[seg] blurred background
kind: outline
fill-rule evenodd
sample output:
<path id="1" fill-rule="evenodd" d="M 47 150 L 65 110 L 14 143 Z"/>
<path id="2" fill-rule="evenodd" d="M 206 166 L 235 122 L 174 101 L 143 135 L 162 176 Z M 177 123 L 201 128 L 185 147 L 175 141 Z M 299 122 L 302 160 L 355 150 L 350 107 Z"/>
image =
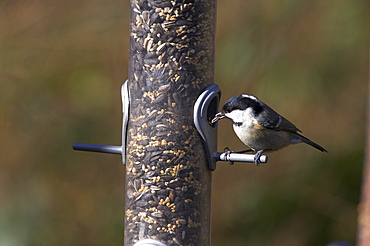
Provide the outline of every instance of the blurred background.
<path id="1" fill-rule="evenodd" d="M 243 93 L 254 94 L 303 130 L 303 134 L 326 148 L 330 153 L 322 153 L 306 145 L 297 145 L 269 155 L 269 163 L 258 168 L 251 164 L 219 164 L 213 175 L 212 246 L 273 245 L 324 245 L 335 240 L 347 240 L 355 244 L 356 236 L 357 210 L 360 194 L 365 144 L 365 116 L 367 89 L 369 42 L 368 37 L 369 1 L 307 0 L 297 1 L 218 0 L 216 63 L 216 81 L 222 89 L 222 104 L 232 96 Z M 27 245 L 122 245 L 124 207 L 124 167 L 119 156 L 72 151 L 72 142 L 80 142 L 121 145 L 121 110 L 120 87 L 127 77 L 129 26 L 129 1 L 97 0 L 63 1 L 21 0 L 0 0 L 0 245 L 10 246 Z M 245 148 L 232 131 L 231 122 L 224 120 L 219 123 L 219 151 L 227 146 L 232 149 L 240 150 Z"/>

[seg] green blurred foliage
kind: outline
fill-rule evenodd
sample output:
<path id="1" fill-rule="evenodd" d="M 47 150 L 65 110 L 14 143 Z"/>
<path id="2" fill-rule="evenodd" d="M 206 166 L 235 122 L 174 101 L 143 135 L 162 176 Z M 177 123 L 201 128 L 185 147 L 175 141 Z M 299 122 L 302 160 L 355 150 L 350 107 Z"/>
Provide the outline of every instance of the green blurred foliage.
<path id="1" fill-rule="evenodd" d="M 242 92 L 255 95 L 296 124 L 306 136 L 328 149 L 329 154 L 321 153 L 308 146 L 297 145 L 269 155 L 269 163 L 258 168 L 252 165 L 236 163 L 233 167 L 219 163 L 213 178 L 212 245 L 323 245 L 335 240 L 356 241 L 357 210 L 360 194 L 365 137 L 365 118 L 369 48 L 368 44 L 369 2 L 364 0 L 292 1 L 218 0 L 216 58 L 216 81 L 222 89 L 222 103 L 232 96 Z M 107 144 L 120 144 L 121 118 L 120 86 L 127 77 L 129 10 L 129 1 L 68 0 L 64 1 L 50 0 L 10 1 L 0 0 L 0 7 L 0 200 L 0 245 L 121 245 L 123 236 L 124 196 L 124 170 L 119 156 L 104 155 L 71 151 L 71 145 L 74 141 Z M 230 122 L 224 120 L 219 123 L 219 148 L 243 149 L 244 147 L 232 131 Z"/>

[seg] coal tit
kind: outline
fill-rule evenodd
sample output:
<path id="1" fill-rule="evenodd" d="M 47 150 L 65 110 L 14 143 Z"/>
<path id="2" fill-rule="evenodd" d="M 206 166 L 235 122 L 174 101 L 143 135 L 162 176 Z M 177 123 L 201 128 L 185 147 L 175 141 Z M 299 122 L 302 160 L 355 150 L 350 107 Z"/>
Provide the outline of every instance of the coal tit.
<path id="1" fill-rule="evenodd" d="M 273 110 L 267 105 L 254 96 L 243 94 L 241 95 L 235 96 L 226 101 L 221 112 L 217 113 L 211 122 L 214 123 L 223 118 L 229 118 L 233 123 L 233 128 L 236 134 L 244 144 L 251 148 L 251 150 L 243 151 L 242 152 L 252 151 L 256 152 L 254 159 L 256 166 L 260 163 L 259 159 L 262 153 L 275 151 L 292 144 L 305 143 L 323 152 L 327 152 L 324 148 L 298 133 L 301 132 L 296 126 Z"/>

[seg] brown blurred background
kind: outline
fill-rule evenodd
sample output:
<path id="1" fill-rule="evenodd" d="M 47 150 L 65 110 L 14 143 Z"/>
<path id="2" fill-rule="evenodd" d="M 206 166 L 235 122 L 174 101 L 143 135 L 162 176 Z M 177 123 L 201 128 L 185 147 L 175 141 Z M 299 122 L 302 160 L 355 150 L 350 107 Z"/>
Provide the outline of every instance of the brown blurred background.
<path id="1" fill-rule="evenodd" d="M 216 63 L 216 81 L 222 89 L 222 103 L 232 96 L 243 92 L 256 95 L 303 130 L 303 134 L 326 148 L 330 153 L 325 154 L 305 145 L 297 145 L 269 155 L 269 163 L 258 168 L 251 164 L 234 164 L 219 163 L 213 177 L 212 246 L 274 245 L 281 246 L 324 245 L 335 240 L 347 240 L 354 243 L 356 238 L 357 210 L 360 194 L 365 135 L 365 117 L 368 71 L 368 44 L 369 2 L 364 0 L 307 0 L 297 1 L 218 0 Z M 0 245 L 122 245 L 124 207 L 124 167 L 119 156 L 71 151 L 72 142 L 81 142 L 120 145 L 121 109 L 120 86 L 127 77 L 129 12 L 129 1 L 97 0 L 64 1 L 20 0 L 0 1 Z M 226 146 L 236 150 L 245 148 L 232 132 L 231 123 L 225 120 L 219 123 L 219 151 Z"/>

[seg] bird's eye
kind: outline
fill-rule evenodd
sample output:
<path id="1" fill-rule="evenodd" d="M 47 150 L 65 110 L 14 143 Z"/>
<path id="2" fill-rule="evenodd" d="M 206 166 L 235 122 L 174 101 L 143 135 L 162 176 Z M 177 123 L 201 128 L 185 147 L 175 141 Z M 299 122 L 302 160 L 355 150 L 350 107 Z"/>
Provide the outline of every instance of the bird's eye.
<path id="1" fill-rule="evenodd" d="M 223 111 L 226 113 L 230 113 L 232 111 L 229 109 L 227 109 Z"/>

